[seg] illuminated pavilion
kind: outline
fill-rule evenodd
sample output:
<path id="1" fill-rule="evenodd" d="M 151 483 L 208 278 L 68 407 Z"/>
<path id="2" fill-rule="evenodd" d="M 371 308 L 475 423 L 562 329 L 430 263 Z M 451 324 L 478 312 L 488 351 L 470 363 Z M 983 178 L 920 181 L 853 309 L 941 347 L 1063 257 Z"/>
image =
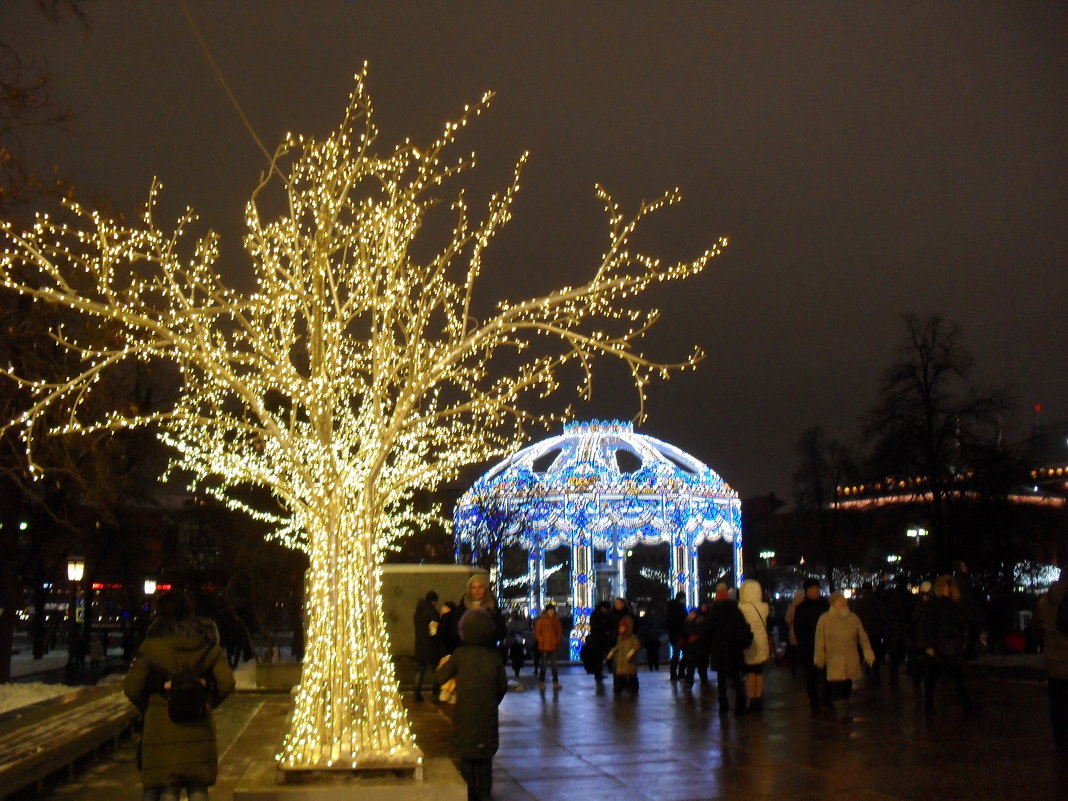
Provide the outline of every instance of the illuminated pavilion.
<path id="1" fill-rule="evenodd" d="M 698 546 L 706 541 L 722 540 L 732 544 L 734 574 L 740 582 L 742 562 L 741 507 L 737 493 L 713 470 L 680 449 L 652 437 L 636 433 L 629 422 L 598 420 L 565 424 L 563 433 L 526 447 L 493 467 L 473 484 L 456 505 L 453 524 L 458 555 L 464 545 L 475 551 L 488 550 L 492 540 L 520 546 L 528 551 L 528 602 L 533 615 L 545 605 L 545 553 L 561 548 L 570 548 L 571 603 L 574 622 L 570 640 L 572 658 L 576 658 L 586 635 L 596 587 L 596 552 L 604 552 L 604 562 L 614 574 L 619 594 L 626 595 L 625 570 L 627 551 L 637 545 L 670 544 L 669 595 L 682 591 L 689 607 L 696 605 L 698 590 Z M 497 547 L 497 577 L 503 577 L 503 547 Z"/>

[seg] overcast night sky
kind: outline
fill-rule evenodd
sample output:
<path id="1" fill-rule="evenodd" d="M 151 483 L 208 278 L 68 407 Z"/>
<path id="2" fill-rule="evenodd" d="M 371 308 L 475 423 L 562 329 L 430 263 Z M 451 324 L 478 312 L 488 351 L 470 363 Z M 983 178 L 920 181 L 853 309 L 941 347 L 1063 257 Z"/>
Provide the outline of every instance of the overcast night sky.
<path id="1" fill-rule="evenodd" d="M 599 181 L 629 209 L 671 187 L 680 187 L 685 202 L 661 214 L 641 241 L 648 251 L 691 258 L 724 234 L 732 244 L 702 277 L 657 292 L 664 319 L 648 351 L 669 361 L 699 345 L 710 354 L 697 370 L 652 387 L 645 432 L 666 439 L 708 463 L 745 496 L 772 492 L 789 497 L 798 435 L 813 424 L 846 441 L 857 437 L 857 418 L 875 401 L 878 379 L 902 334 L 901 312 L 938 313 L 960 325 L 980 383 L 1011 383 L 1018 406 L 1008 425 L 1009 440 L 1027 436 L 1037 402 L 1047 422 L 1068 420 L 1068 191 L 1068 4 L 1061 2 L 489 2 L 189 1 L 191 11 L 251 124 L 272 149 L 287 130 L 321 136 L 338 124 L 355 74 L 367 59 L 383 147 L 406 137 L 423 143 L 489 88 L 497 98 L 454 151 L 477 150 L 481 163 L 464 183 L 483 193 L 506 186 L 516 157 L 531 152 L 514 218 L 488 254 L 486 282 L 513 298 L 581 280 L 597 262 L 607 229 L 592 187 Z M 214 75 L 176 2 L 89 1 L 89 32 L 69 18 L 53 26 L 25 0 L 0 3 L 0 38 L 53 76 L 53 98 L 74 115 L 61 131 L 36 132 L 23 143 L 39 169 L 57 165 L 85 197 L 100 197 L 131 213 L 144 200 L 154 174 L 165 184 L 165 211 L 192 205 L 223 237 L 223 261 L 236 284 L 247 266 L 240 242 L 243 207 L 265 163 Z M 590 415 L 630 418 L 637 403 L 610 368 L 596 388 Z"/>

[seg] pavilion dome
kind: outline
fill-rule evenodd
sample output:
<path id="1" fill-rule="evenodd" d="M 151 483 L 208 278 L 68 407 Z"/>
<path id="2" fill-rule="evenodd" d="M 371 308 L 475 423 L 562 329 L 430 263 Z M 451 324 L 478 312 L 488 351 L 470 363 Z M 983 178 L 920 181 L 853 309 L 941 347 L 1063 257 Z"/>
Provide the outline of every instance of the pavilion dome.
<path id="1" fill-rule="evenodd" d="M 703 541 L 721 539 L 733 542 L 740 538 L 740 504 L 737 493 L 715 471 L 677 447 L 635 431 L 629 421 L 594 421 L 565 423 L 563 433 L 528 446 L 499 463 L 479 478 L 458 502 L 455 512 L 456 540 L 478 539 L 494 517 L 506 529 L 496 534 L 513 538 L 528 548 L 535 538 L 541 547 L 549 549 L 572 543 L 603 548 L 665 542 L 693 547 Z"/>

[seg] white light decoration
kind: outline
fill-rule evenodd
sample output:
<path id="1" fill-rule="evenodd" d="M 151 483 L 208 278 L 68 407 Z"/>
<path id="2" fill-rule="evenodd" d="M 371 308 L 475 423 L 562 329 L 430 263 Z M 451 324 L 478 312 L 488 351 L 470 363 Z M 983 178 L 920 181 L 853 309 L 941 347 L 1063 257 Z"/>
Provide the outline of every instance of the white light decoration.
<path id="1" fill-rule="evenodd" d="M 560 366 L 577 364 L 580 393 L 589 396 L 592 363 L 598 355 L 620 358 L 631 371 L 640 404 L 650 379 L 696 364 L 700 351 L 676 364 L 657 363 L 635 349 L 658 315 L 629 306 L 649 286 L 698 274 L 726 243 L 723 239 L 691 261 L 667 263 L 638 251 L 631 238 L 642 219 L 680 198 L 672 191 L 627 217 L 600 187 L 609 227 L 605 251 L 584 281 L 528 300 L 495 302 L 475 292 L 489 241 L 509 219 L 526 155 L 519 159 L 510 186 L 489 198 L 484 215 L 473 215 L 463 190 L 452 195 L 453 229 L 431 247 L 412 245 L 431 206 L 441 207 L 445 184 L 473 166 L 473 156 L 445 162 L 443 153 L 462 129 L 491 103 L 488 94 L 424 148 L 406 141 L 380 155 L 363 68 L 340 127 L 323 141 L 287 135 L 247 207 L 245 243 L 255 288 L 243 294 L 224 286 L 217 269 L 220 245 L 214 232 L 190 242 L 191 210 L 166 231 L 153 219 L 159 186 L 154 184 L 141 221 L 130 225 L 71 203 L 76 220 L 70 226 L 40 215 L 33 229 L 20 233 L 3 222 L 0 280 L 5 287 L 116 327 L 121 344 L 104 347 L 57 330 L 56 339 L 82 360 L 72 374 L 49 382 L 4 371 L 31 391 L 33 404 L 9 424 L 20 427 L 31 458 L 49 409 L 64 412 L 62 433 L 80 433 L 155 424 L 174 453 L 172 466 L 193 472 L 196 488 L 214 493 L 231 506 L 276 525 L 274 537 L 310 555 L 304 672 L 278 759 L 284 770 L 342 770 L 420 766 L 422 758 L 402 705 L 381 604 L 381 563 L 395 539 L 432 519 L 412 509 L 412 495 L 456 476 L 462 466 L 509 454 L 522 440 L 524 426 L 551 422 L 521 407 L 529 392 L 543 397 L 557 389 Z M 132 360 L 176 363 L 183 380 L 174 407 L 161 412 L 116 410 L 102 418 L 86 419 L 86 403 L 102 374 Z M 250 485 L 268 488 L 283 511 L 271 513 L 240 502 L 230 490 Z M 280 211 L 274 219 L 261 218 L 261 197 L 279 189 L 262 207 Z"/>
<path id="2" fill-rule="evenodd" d="M 705 541 L 723 540 L 731 544 L 735 577 L 742 581 L 741 503 L 736 492 L 714 471 L 681 449 L 655 438 L 635 432 L 630 421 L 595 421 L 565 423 L 563 433 L 524 448 L 485 472 L 458 501 L 453 518 L 458 558 L 463 545 L 469 545 L 474 553 L 491 550 L 489 538 L 515 543 L 528 551 L 528 608 L 538 612 L 544 605 L 545 553 L 564 546 L 570 550 L 571 594 L 574 627 L 569 637 L 571 657 L 576 660 L 589 629 L 595 585 L 595 548 L 603 552 L 614 573 L 620 594 L 626 594 L 625 564 L 635 545 L 668 543 L 670 547 L 669 594 L 684 592 L 689 608 L 698 605 L 698 546 Z"/>

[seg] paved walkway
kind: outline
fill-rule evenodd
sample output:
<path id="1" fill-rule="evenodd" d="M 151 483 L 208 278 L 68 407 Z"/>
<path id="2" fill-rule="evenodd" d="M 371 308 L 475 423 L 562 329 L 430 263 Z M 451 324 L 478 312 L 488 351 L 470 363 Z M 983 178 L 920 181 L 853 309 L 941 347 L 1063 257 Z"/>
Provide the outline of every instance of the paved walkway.
<path id="1" fill-rule="evenodd" d="M 527 690 L 508 694 L 501 706 L 501 749 L 494 763 L 494 797 L 500 801 L 683 801 L 730 799 L 810 801 L 932 801 L 1021 798 L 1038 801 L 1068 798 L 1068 761 L 1051 747 L 1043 684 L 976 675 L 971 687 L 982 709 L 976 717 L 964 718 L 949 691 L 938 698 L 938 716 L 925 718 L 917 696 L 908 683 L 895 693 L 886 688 L 857 687 L 853 700 L 854 723 L 845 726 L 810 715 L 801 683 L 782 668 L 770 670 L 764 713 L 739 719 L 718 717 L 715 696 L 669 683 L 666 672 L 642 672 L 638 699 L 597 692 L 592 680 L 576 666 L 562 670 L 562 691 L 538 691 L 528 670 L 521 678 Z M 271 758 L 284 722 L 289 696 L 240 693 L 217 711 L 221 756 L 219 784 L 212 790 L 213 801 L 231 801 L 234 787 L 251 763 Z M 141 794 L 130 740 L 79 771 L 70 782 L 52 784 L 41 798 L 47 801 L 135 801 Z M 427 755 L 449 755 L 450 722 L 434 703 L 410 704 L 417 737 Z"/>

